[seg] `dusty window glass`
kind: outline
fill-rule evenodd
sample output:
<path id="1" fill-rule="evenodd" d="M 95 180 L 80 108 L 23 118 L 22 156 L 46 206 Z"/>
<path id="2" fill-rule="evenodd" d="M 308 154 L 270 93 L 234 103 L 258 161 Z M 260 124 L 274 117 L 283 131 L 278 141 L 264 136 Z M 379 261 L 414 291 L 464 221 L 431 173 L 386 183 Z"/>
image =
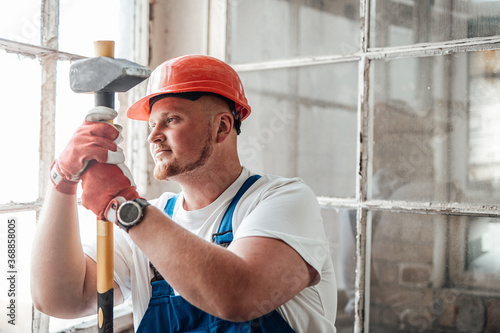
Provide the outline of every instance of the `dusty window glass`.
<path id="1" fill-rule="evenodd" d="M 252 114 L 243 122 L 242 133 L 239 138 L 238 147 L 242 163 L 256 172 L 273 173 L 291 177 L 301 177 L 313 190 L 319 196 L 353 197 L 355 193 L 356 147 L 357 115 L 356 109 L 357 79 L 357 63 L 310 66 L 300 68 L 282 69 L 241 73 L 246 95 L 252 108 Z"/>
<path id="2" fill-rule="evenodd" d="M 469 119 L 469 144 L 471 152 L 468 159 L 469 176 L 468 179 L 469 183 L 478 187 L 486 187 L 493 191 L 497 190 L 500 185 L 500 150 L 497 144 L 491 144 L 500 142 L 500 134 L 499 130 L 500 122 L 500 116 L 499 112 L 500 104 L 500 50 L 489 51 L 472 53 L 469 60 L 470 75 L 469 88 L 470 112 Z"/>
<path id="3" fill-rule="evenodd" d="M 326 0 L 311 1 L 307 0 L 292 1 L 274 0 L 235 0 L 228 2 L 229 22 L 229 62 L 236 63 L 265 61 L 275 59 L 302 56 L 314 56 L 332 54 L 351 54 L 359 50 L 359 1 L 353 0 L 332 1 Z"/>
<path id="4" fill-rule="evenodd" d="M 322 213 L 325 230 L 329 241 L 331 253 L 336 275 L 338 292 L 338 301 L 337 316 L 335 325 L 338 332 L 353 332 L 354 324 L 355 291 L 356 261 L 356 210 L 344 209 L 322 209 Z"/>
<path id="5" fill-rule="evenodd" d="M 0 8 L 0 38 L 12 40 L 22 43 L 40 45 L 40 14 L 41 4 L 40 0 L 24 0 L 22 1 L 3 1 Z"/>
<path id="6" fill-rule="evenodd" d="M 59 41 L 59 49 L 64 51 L 87 56 L 94 56 L 93 42 L 99 40 L 111 40 L 115 41 L 115 57 L 128 58 L 130 50 L 134 48 L 132 39 L 133 35 L 134 14 L 133 10 L 134 2 L 130 0 L 109 0 L 105 1 L 93 0 L 86 1 L 61 1 L 60 8 Z"/>
<path id="7" fill-rule="evenodd" d="M 36 215 L 35 212 L 14 212 L 16 213 L 0 214 L 0 243 L 2 247 L 0 258 L 0 268 L 4 275 L 0 281 L 0 287 L 3 292 L 0 295 L 0 306 L 4 311 L 0 325 L 0 332 L 7 332 L 18 333 L 31 332 L 32 320 L 32 303 L 30 289 L 30 261 L 32 244 L 35 232 Z M 15 248 L 14 255 L 14 259 L 8 257 L 9 253 L 9 249 L 8 244 L 14 244 Z M 13 311 L 11 304 L 14 304 L 15 309 Z M 12 243 L 7 243 L 9 239 Z"/>
<path id="8" fill-rule="evenodd" d="M 425 1 L 407 0 L 403 1 L 385 0 L 371 0 L 370 5 L 370 47 L 382 47 L 408 45 L 429 42 L 443 42 L 452 40 L 479 37 L 487 37 L 500 34 L 500 1 L 479 1 L 475 0 L 461 1 Z"/>
<path id="9" fill-rule="evenodd" d="M 469 271 L 485 273 L 493 273 L 500 274 L 500 244 L 497 239 L 500 239 L 500 224 L 498 219 L 490 218 L 475 218 L 467 227 L 466 241 L 467 243 L 465 261 L 465 269 Z"/>
<path id="10" fill-rule="evenodd" d="M 370 304 L 370 331 L 381 332 L 434 332 L 444 328 L 454 332 L 482 332 L 487 324 L 492 325 L 497 322 L 500 300 L 498 293 L 500 274 L 489 274 L 489 280 L 496 281 L 495 291 L 484 292 L 486 284 L 463 284 L 468 272 L 463 269 L 454 271 L 455 279 L 450 279 L 450 270 L 466 258 L 470 258 L 469 250 L 463 250 L 472 247 L 471 238 L 465 234 L 454 233 L 448 234 L 449 227 L 456 228 L 466 217 L 454 216 L 382 212 L 375 212 L 369 214 L 372 233 Z M 478 236 L 487 237 L 487 231 L 474 219 L 469 219 L 468 227 L 474 229 L 474 240 Z M 498 262 L 491 251 L 488 266 Z M 497 245 L 485 240 L 489 247 L 498 249 Z"/>
<path id="11" fill-rule="evenodd" d="M 57 65 L 57 78 L 56 111 L 55 150 L 55 155 L 58 156 L 63 150 L 77 128 L 82 124 L 87 113 L 94 105 L 94 101 L 93 94 L 81 93 L 76 93 L 71 90 L 69 79 L 69 72 L 71 63 L 68 61 L 59 61 Z"/>
<path id="12" fill-rule="evenodd" d="M 2 120 L 0 124 L 0 142 L 2 142 L 2 153 L 3 159 L 0 175 L 0 203 L 17 202 L 28 202 L 35 201 L 38 196 L 39 147 L 40 97 L 41 68 L 38 61 L 0 51 L 0 61 L 2 65 L 2 80 L 0 80 L 0 90 L 2 94 Z"/>
<path id="13" fill-rule="evenodd" d="M 495 144 L 500 138 L 496 129 L 500 124 L 497 112 L 500 101 L 496 88 L 496 75 L 487 72 L 492 68 L 474 60 L 487 56 L 491 58 L 491 53 L 473 52 L 445 56 L 399 59 L 384 61 L 373 61 L 371 69 L 371 91 L 370 95 L 372 132 L 370 144 L 373 158 L 369 174 L 369 197 L 382 199 L 453 203 L 497 203 L 499 199 L 500 175 L 496 170 L 500 168 L 500 146 Z M 489 64 L 495 64 L 499 61 L 494 56 Z"/>
<path id="14" fill-rule="evenodd" d="M 500 285 L 500 246 L 498 240 L 500 236 L 500 220 L 497 218 L 485 217 L 460 217 L 455 223 L 450 226 L 451 239 L 456 239 L 461 241 L 455 243 L 453 249 L 450 253 L 452 259 L 450 269 L 450 279 L 454 285 L 468 287 L 472 286 L 478 289 L 499 291 Z"/>

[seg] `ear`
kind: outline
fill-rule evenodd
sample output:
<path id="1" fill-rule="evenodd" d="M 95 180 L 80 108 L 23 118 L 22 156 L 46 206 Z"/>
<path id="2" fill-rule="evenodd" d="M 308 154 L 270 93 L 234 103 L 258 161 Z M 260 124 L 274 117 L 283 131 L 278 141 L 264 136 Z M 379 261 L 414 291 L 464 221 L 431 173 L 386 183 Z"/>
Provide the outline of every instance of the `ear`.
<path id="1" fill-rule="evenodd" d="M 218 115 L 219 121 L 218 125 L 219 123 L 217 134 L 217 143 L 221 143 L 232 133 L 234 120 L 230 113 L 225 112 Z"/>

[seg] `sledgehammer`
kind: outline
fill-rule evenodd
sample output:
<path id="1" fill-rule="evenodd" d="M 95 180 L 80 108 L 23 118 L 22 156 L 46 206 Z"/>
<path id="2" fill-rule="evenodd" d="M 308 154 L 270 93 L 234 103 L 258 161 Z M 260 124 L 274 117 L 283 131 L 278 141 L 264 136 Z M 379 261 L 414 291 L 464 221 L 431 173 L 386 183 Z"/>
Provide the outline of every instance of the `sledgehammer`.
<path id="1" fill-rule="evenodd" d="M 98 41 L 94 43 L 95 57 L 75 61 L 70 68 L 70 86 L 73 91 L 79 93 L 94 93 L 95 106 L 103 106 L 114 108 L 114 92 L 125 92 L 149 77 L 150 70 L 140 65 L 127 60 L 114 58 L 114 41 Z M 113 333 L 113 298 L 114 276 L 113 224 L 107 221 L 97 220 L 97 281 L 98 303 L 98 333 Z"/>

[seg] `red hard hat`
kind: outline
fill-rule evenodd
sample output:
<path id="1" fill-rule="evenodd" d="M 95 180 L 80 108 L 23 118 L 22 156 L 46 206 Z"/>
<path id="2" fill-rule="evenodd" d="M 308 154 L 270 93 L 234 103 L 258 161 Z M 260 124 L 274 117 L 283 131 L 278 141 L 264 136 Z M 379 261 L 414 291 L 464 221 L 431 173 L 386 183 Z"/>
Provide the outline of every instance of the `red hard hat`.
<path id="1" fill-rule="evenodd" d="M 241 113 L 241 121 L 250 115 L 251 109 L 245 96 L 243 86 L 239 77 L 235 70 L 224 62 L 213 57 L 201 55 L 187 55 L 174 58 L 166 61 L 156 68 L 152 73 L 149 79 L 146 96 L 133 104 L 129 109 L 127 113 L 128 118 L 148 121 L 151 112 L 149 101 L 152 97 L 164 94 L 172 93 L 193 92 L 209 92 L 221 95 L 235 102 L 236 111 Z"/>

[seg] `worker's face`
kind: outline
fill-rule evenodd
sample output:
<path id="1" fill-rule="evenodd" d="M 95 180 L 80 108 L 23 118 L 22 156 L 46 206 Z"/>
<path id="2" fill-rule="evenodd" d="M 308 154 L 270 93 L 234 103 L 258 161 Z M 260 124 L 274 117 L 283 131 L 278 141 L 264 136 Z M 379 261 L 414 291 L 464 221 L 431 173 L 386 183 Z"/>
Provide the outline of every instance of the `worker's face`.
<path id="1" fill-rule="evenodd" d="M 155 163 L 154 176 L 160 180 L 165 180 L 171 177 L 192 172 L 205 165 L 213 151 L 213 132 L 210 118 L 201 99 L 196 101 L 173 97 L 167 97 L 156 102 L 153 106 L 149 121 L 151 132 L 149 136 L 150 148 Z"/>

